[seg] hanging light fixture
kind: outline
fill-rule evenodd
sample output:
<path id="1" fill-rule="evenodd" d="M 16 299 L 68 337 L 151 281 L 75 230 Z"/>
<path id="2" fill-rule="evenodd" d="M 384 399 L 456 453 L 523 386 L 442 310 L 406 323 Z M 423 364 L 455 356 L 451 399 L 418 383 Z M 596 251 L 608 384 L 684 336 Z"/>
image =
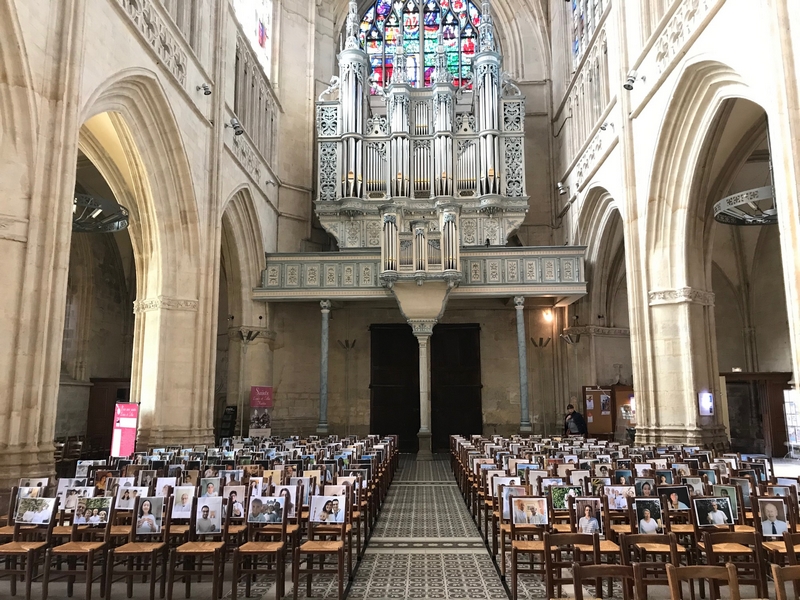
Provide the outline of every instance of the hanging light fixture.
<path id="1" fill-rule="evenodd" d="M 766 225 L 777 224 L 778 220 L 777 210 L 775 205 L 774 190 L 773 186 L 765 186 L 740 192 L 723 198 L 714 205 L 714 219 L 721 223 L 740 226 L 753 225 Z"/>
<path id="2" fill-rule="evenodd" d="M 126 229 L 129 223 L 128 210 L 120 205 L 116 201 L 81 193 L 75 193 L 73 205 L 72 231 L 78 233 L 112 233 Z"/>

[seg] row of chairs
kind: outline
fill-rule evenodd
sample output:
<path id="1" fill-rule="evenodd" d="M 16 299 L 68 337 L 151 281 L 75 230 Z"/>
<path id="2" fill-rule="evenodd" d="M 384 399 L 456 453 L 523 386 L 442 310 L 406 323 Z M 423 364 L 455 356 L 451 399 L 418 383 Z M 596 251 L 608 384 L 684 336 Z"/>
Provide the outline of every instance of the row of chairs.
<path id="1" fill-rule="evenodd" d="M 299 506 L 290 519 L 291 496 L 287 491 L 272 497 L 252 496 L 245 504 L 244 519 L 233 518 L 234 503 L 218 497 L 224 516 L 219 527 L 204 525 L 209 502 L 195 494 L 187 519 L 173 519 L 173 497 L 138 496 L 132 511 L 116 510 L 114 498 L 99 498 L 89 504 L 108 506 L 101 523 L 83 522 L 86 513 L 79 519 L 74 518 L 77 512 L 58 511 L 58 498 L 20 498 L 12 491 L 14 502 L 5 527 L 0 529 L 0 540 L 4 536 L 10 541 L 0 546 L 0 559 L 6 559 L 0 577 L 9 577 L 12 595 L 16 594 L 18 580 L 25 581 L 26 600 L 31 598 L 31 583 L 42 579 L 42 599 L 47 597 L 49 583 L 57 579 L 66 579 L 70 596 L 77 578 L 84 580 L 86 599 L 91 598 L 93 584 L 100 581 L 100 595 L 110 594 L 113 582 L 125 579 L 129 598 L 138 577 L 149 580 L 151 600 L 155 597 L 157 587 L 171 599 L 175 582 L 182 581 L 189 598 L 193 579 L 205 575 L 211 578 L 214 598 L 222 596 L 225 563 L 232 560 L 232 594 L 237 598 L 239 581 L 244 581 L 248 597 L 254 578 L 268 574 L 275 578 L 276 598 L 285 594 L 285 567 L 291 561 L 296 596 L 300 575 L 306 575 L 309 591 L 312 575 L 332 571 L 338 576 L 339 598 L 343 597 L 345 583 L 353 572 L 353 558 L 360 559 L 362 526 L 365 544 L 398 461 L 395 451 L 373 471 L 372 480 L 353 486 L 346 482 L 344 494 L 335 498 L 343 515 L 334 523 L 325 505 L 318 505 L 326 497 L 309 494 L 309 506 Z M 267 503 L 273 511 L 280 507 L 280 522 L 263 516 Z M 367 520 L 365 511 L 374 504 L 374 516 Z M 354 549 L 353 531 L 358 531 L 358 541 Z M 295 498 L 303 499 L 303 489 L 298 489 Z M 157 516 L 151 512 L 155 504 L 160 506 Z"/>

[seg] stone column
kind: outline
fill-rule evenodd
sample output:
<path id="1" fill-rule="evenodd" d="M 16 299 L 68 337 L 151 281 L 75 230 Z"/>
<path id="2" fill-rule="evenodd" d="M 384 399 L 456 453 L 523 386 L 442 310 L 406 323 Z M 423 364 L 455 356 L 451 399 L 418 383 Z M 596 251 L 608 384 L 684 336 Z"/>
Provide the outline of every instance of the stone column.
<path id="1" fill-rule="evenodd" d="M 320 392 L 319 415 L 319 421 L 316 432 L 322 435 L 328 435 L 328 420 L 327 416 L 328 398 L 328 361 L 329 339 L 329 320 L 331 305 L 330 300 L 324 300 L 320 302 L 322 319 L 321 326 L 321 344 L 320 367 Z"/>
<path id="2" fill-rule="evenodd" d="M 528 399 L 527 353 L 526 343 L 527 341 L 525 329 L 524 314 L 524 308 L 525 298 L 522 296 L 515 296 L 514 301 L 516 313 L 516 322 L 519 366 L 520 394 L 520 411 L 521 411 L 519 432 L 524 433 L 530 433 L 532 430 L 530 419 Z"/>
<path id="3" fill-rule="evenodd" d="M 430 366 L 430 340 L 435 322 L 423 321 L 409 321 L 419 345 L 420 406 L 420 429 L 418 433 L 419 445 L 417 460 L 432 460 L 431 419 Z"/>

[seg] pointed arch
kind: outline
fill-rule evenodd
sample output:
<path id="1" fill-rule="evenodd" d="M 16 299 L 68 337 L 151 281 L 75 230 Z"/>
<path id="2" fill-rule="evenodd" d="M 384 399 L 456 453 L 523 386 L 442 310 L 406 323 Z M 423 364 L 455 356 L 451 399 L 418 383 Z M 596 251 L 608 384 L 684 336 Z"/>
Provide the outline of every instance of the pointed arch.
<path id="1" fill-rule="evenodd" d="M 127 176 L 142 232 L 141 254 L 146 261 L 154 261 L 155 268 L 145 268 L 146 274 L 139 287 L 140 297 L 168 296 L 195 299 L 199 294 L 199 274 L 201 267 L 200 221 L 193 180 L 181 133 L 165 93 L 155 73 L 139 68 L 118 72 L 101 84 L 89 98 L 81 111 L 80 122 L 87 123 L 107 112 L 111 128 L 103 142 L 113 141 L 117 169 Z"/>
<path id="2" fill-rule="evenodd" d="M 255 325 L 253 303 L 251 299 L 251 290 L 259 283 L 264 261 L 264 248 L 260 223 L 249 186 L 244 185 L 234 191 L 225 204 L 222 220 L 222 235 L 221 248 L 223 267 L 227 276 L 229 310 L 237 316 L 237 322 Z"/>

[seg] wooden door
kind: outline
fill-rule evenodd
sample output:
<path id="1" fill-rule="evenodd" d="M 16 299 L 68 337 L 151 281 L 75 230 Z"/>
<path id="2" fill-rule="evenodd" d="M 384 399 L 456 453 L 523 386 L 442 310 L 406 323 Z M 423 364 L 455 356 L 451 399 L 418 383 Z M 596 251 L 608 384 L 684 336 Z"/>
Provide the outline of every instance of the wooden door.
<path id="1" fill-rule="evenodd" d="M 116 402 L 128 402 L 130 395 L 130 379 L 115 379 L 93 378 L 87 413 L 87 426 L 86 433 L 87 447 L 84 452 L 88 455 L 106 457 L 110 454 L 113 430 L 114 412 Z"/>
<path id="2" fill-rule="evenodd" d="M 370 432 L 380 435 L 398 434 L 399 438 L 399 449 L 403 452 L 418 452 L 418 440 L 417 436 L 420 426 L 419 381 L 419 351 L 417 342 L 408 324 L 371 325 L 371 380 L 370 384 L 371 398 L 371 425 Z"/>
<path id="3" fill-rule="evenodd" d="M 455 434 L 468 435 L 482 433 L 481 365 L 480 356 L 480 324 L 439 324 L 435 326 L 431 342 L 431 413 L 432 443 L 434 451 L 445 451 L 449 449 L 449 436 Z"/>

